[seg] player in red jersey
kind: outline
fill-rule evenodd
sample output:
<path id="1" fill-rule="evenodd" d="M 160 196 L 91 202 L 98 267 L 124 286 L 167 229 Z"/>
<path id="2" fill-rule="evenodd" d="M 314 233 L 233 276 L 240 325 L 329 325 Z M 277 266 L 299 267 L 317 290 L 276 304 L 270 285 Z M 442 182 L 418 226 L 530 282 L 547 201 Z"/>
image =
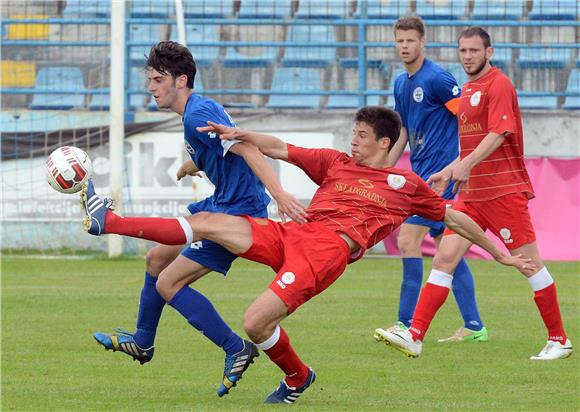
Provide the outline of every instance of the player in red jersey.
<path id="1" fill-rule="evenodd" d="M 397 112 L 381 107 L 365 107 L 356 113 L 351 156 L 333 149 L 306 149 L 287 144 L 278 138 L 212 123 L 198 131 L 219 133 L 223 139 L 238 139 L 255 144 L 265 155 L 298 165 L 319 186 L 307 211 L 307 223 L 302 225 L 293 222 L 281 223 L 267 219 L 201 212 L 186 218 L 173 219 L 120 217 L 108 210 L 105 202 L 93 193 L 88 200 L 89 217 L 98 221 L 103 233 L 113 233 L 149 239 L 164 243 L 189 243 L 202 238 L 214 241 L 237 255 L 272 267 L 277 274 L 270 286 L 249 307 L 244 316 L 244 327 L 249 337 L 286 374 L 278 388 L 266 398 L 266 403 L 292 403 L 314 382 L 315 373 L 302 362 L 292 347 L 287 334 L 279 323 L 303 304 L 329 287 L 344 271 L 347 264 L 360 259 L 367 249 L 380 241 L 414 213 L 432 220 L 444 220 L 447 225 L 489 251 L 500 263 L 524 268 L 530 265 L 529 259 L 504 255 L 466 215 L 446 207 L 446 202 L 438 196 L 414 173 L 401 169 L 387 167 L 389 151 L 398 139 L 401 125 Z"/>
<path id="2" fill-rule="evenodd" d="M 502 240 L 512 255 L 520 254 L 532 259 L 536 268 L 532 270 L 519 268 L 520 272 L 527 278 L 534 292 L 534 299 L 548 332 L 547 345 L 531 360 L 552 360 L 569 357 L 573 351 L 571 341 L 567 338 L 561 317 L 554 280 L 541 260 L 535 240 L 535 234 L 528 209 L 528 200 L 535 196 L 524 164 L 523 135 L 521 117 L 515 89 L 508 77 L 490 64 L 493 51 L 488 33 L 480 27 L 470 27 L 459 35 L 459 56 L 469 80 L 463 87 L 459 104 L 458 118 L 461 152 L 459 158 L 449 166 L 428 180 L 437 192 L 443 190 L 452 179 L 455 192 L 459 191 L 459 198 L 453 208 L 468 214 L 483 230 L 488 229 Z M 410 331 L 396 331 L 387 337 L 391 344 L 409 356 L 418 356 L 421 350 L 421 343 L 432 319 L 447 297 L 455 266 L 472 244 L 451 230 L 446 230 L 445 235 L 433 264 L 433 271 L 438 281 L 428 281 L 421 294 Z"/>

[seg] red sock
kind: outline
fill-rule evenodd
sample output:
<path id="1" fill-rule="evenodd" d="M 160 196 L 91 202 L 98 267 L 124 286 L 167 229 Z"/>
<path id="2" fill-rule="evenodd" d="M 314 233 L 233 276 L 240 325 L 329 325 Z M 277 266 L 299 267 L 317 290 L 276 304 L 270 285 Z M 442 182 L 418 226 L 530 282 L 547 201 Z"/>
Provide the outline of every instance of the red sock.
<path id="1" fill-rule="evenodd" d="M 297 387 L 301 386 L 306 382 L 309 372 L 308 368 L 300 359 L 290 344 L 290 341 L 288 336 L 284 329 L 280 327 L 280 336 L 277 342 L 270 348 L 264 351 L 271 360 L 286 374 L 285 381 L 289 387 Z"/>
<path id="2" fill-rule="evenodd" d="M 155 241 L 162 244 L 171 245 L 181 245 L 186 243 L 187 239 L 186 235 L 180 223 L 177 218 L 122 217 L 107 210 L 104 232 L 108 234 L 116 234 Z"/>
<path id="3" fill-rule="evenodd" d="M 534 300 L 539 310 L 541 316 L 548 331 L 548 339 L 550 340 L 557 341 L 563 344 L 567 341 L 567 337 L 564 329 L 558 302 L 555 283 L 553 283 L 543 289 L 534 292 Z"/>
<path id="4" fill-rule="evenodd" d="M 446 287 L 427 282 L 421 292 L 418 303 L 415 310 L 412 323 L 409 329 L 414 340 L 423 340 L 431 322 L 436 313 L 445 301 L 449 293 L 450 289 Z"/>

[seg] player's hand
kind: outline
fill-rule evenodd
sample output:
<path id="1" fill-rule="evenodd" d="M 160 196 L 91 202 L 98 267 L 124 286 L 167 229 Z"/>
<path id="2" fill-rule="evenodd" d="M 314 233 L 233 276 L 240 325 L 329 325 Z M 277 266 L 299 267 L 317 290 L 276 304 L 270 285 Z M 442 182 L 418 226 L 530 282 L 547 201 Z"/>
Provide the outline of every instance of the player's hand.
<path id="1" fill-rule="evenodd" d="M 459 191 L 464 190 L 469 193 L 469 180 L 471 169 L 465 162 L 462 161 L 456 164 L 452 170 L 452 174 L 451 178 L 454 183 L 453 190 L 452 188 L 453 193 L 459 193 Z"/>
<path id="2" fill-rule="evenodd" d="M 278 207 L 278 212 L 282 222 L 286 223 L 286 216 L 289 216 L 291 219 L 300 224 L 306 223 L 306 209 L 292 194 L 283 191 L 279 195 L 273 196 L 277 203 Z"/>
<path id="3" fill-rule="evenodd" d="M 207 121 L 208 126 L 200 127 L 196 128 L 198 132 L 214 132 L 219 135 L 220 139 L 227 140 L 231 140 L 239 138 L 242 134 L 242 129 L 237 128 L 215 123 L 211 121 Z"/>
<path id="4" fill-rule="evenodd" d="M 176 174 L 177 179 L 178 181 L 180 180 L 187 175 L 192 176 L 202 177 L 201 171 L 199 169 L 191 159 L 187 159 L 183 164 L 178 170 Z"/>
<path id="5" fill-rule="evenodd" d="M 527 273 L 531 275 L 537 271 L 537 266 L 533 262 L 531 258 L 523 258 L 521 254 L 510 256 L 512 255 L 503 255 L 496 258 L 496 261 L 504 265 L 508 266 L 512 266 L 523 272 Z"/>
<path id="6" fill-rule="evenodd" d="M 433 190 L 436 194 L 441 195 L 445 190 L 448 186 L 453 172 L 444 169 L 439 172 L 435 173 L 428 178 L 427 183 Z"/>

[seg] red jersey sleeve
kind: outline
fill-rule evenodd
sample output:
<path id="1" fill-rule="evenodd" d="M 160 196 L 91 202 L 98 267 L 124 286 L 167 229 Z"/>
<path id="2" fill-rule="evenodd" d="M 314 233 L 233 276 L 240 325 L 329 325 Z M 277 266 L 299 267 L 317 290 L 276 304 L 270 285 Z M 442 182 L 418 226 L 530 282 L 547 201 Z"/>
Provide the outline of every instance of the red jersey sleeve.
<path id="1" fill-rule="evenodd" d="M 498 75 L 490 85 L 488 91 L 488 132 L 503 134 L 508 133 L 512 134 L 516 132 L 516 114 L 514 110 L 513 103 L 515 99 L 515 90 L 513 85 L 509 79 L 503 75 Z"/>
<path id="2" fill-rule="evenodd" d="M 445 216 L 446 208 L 446 204 L 445 200 L 436 194 L 423 180 L 419 178 L 416 190 L 413 196 L 411 197 L 413 201 L 413 208 L 412 213 L 423 217 L 430 220 L 439 221 L 443 221 Z"/>
<path id="3" fill-rule="evenodd" d="M 295 146 L 291 144 L 287 144 L 288 156 L 288 161 L 302 169 L 309 177 L 314 182 L 319 185 L 321 184 L 327 175 L 328 170 L 337 159 L 343 155 L 343 153 L 332 149 L 312 149 Z"/>

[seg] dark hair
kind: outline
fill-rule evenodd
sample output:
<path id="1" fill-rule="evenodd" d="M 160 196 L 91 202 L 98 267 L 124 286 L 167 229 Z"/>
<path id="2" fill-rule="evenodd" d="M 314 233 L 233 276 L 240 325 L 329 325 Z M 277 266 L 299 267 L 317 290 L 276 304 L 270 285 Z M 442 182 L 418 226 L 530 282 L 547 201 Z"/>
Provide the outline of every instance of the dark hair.
<path id="1" fill-rule="evenodd" d="M 186 75 L 188 79 L 187 84 L 188 88 L 193 89 L 194 81 L 196 73 L 196 65 L 191 53 L 186 47 L 176 42 L 170 41 L 161 41 L 152 47 L 144 67 L 146 71 L 153 69 L 163 74 L 170 74 L 174 79 L 182 75 Z"/>
<path id="2" fill-rule="evenodd" d="M 458 43 L 461 38 L 481 37 L 481 38 L 486 49 L 491 47 L 491 40 L 490 36 L 484 28 L 477 26 L 473 26 L 466 29 L 461 32 L 458 38 Z"/>
<path id="3" fill-rule="evenodd" d="M 425 36 L 425 27 L 424 23 L 420 17 L 416 16 L 403 16 L 398 19 L 394 24 L 393 31 L 396 33 L 397 30 L 401 30 L 405 31 L 410 30 L 416 30 L 420 34 L 420 38 Z"/>
<path id="4" fill-rule="evenodd" d="M 390 140 L 389 150 L 391 150 L 394 145 L 397 141 L 399 137 L 401 128 L 401 122 L 399 114 L 393 110 L 378 106 L 367 106 L 358 110 L 355 115 L 355 123 L 363 122 L 372 127 L 377 140 L 384 137 L 388 137 Z"/>

